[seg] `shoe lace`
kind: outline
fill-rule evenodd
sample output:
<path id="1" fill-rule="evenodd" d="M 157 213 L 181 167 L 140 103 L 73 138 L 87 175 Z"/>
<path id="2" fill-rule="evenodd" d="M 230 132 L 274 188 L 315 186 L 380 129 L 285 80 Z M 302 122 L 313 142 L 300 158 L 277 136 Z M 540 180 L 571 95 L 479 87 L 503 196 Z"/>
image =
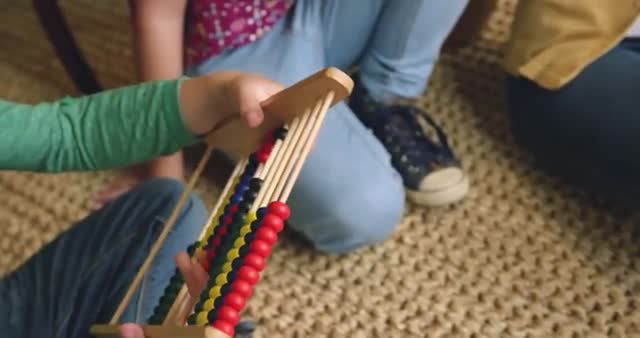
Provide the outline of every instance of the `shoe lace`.
<path id="1" fill-rule="evenodd" d="M 429 164 L 435 165 L 449 161 L 453 158 L 446 135 L 430 116 L 425 112 L 415 107 L 397 106 L 393 106 L 388 108 L 384 115 L 384 121 L 378 125 L 380 137 L 396 162 L 408 166 L 407 170 L 412 171 L 417 171 Z M 435 143 L 426 133 L 425 128 L 431 127 L 437 139 Z M 421 120 L 425 122 L 426 126 L 421 125 Z"/>

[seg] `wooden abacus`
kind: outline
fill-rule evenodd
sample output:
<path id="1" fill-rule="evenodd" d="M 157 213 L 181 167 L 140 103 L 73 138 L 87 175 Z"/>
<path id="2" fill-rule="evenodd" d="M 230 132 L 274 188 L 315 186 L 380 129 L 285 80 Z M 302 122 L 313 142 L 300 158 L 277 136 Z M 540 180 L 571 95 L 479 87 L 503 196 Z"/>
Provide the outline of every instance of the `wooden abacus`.
<path id="1" fill-rule="evenodd" d="M 97 336 L 118 337 L 120 318 L 178 216 L 214 148 L 236 154 L 241 157 L 216 203 L 209 219 L 197 241 L 186 249 L 193 261 L 198 263 L 209 273 L 209 281 L 196 304 L 191 300 L 182 276 L 177 269 L 147 324 L 143 325 L 144 336 L 156 338 L 229 338 L 234 336 L 234 329 L 237 324 L 268 257 L 290 212 L 286 203 L 307 156 L 311 150 L 330 107 L 350 95 L 354 83 L 349 76 L 336 68 L 326 68 L 271 97 L 262 104 L 266 119 L 258 128 L 249 130 L 239 118 L 228 122 L 207 136 L 207 147 L 179 201 L 108 324 L 96 324 L 91 327 L 91 333 Z"/>

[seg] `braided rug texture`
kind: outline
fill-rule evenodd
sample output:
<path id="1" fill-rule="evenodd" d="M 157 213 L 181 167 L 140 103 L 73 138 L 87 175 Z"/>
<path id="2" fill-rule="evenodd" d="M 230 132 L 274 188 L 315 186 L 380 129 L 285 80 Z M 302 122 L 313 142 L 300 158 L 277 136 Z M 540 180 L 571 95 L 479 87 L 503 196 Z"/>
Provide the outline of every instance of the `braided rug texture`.
<path id="1" fill-rule="evenodd" d="M 284 238 L 273 254 L 244 316 L 259 320 L 259 337 L 638 337 L 640 320 L 637 304 L 640 293 L 640 274 L 638 270 L 638 216 L 586 196 L 539 172 L 528 157 L 515 146 L 504 105 L 500 49 L 507 37 L 515 0 L 502 0 L 478 39 L 471 46 L 444 55 L 432 77 L 429 91 L 418 103 L 428 109 L 443 126 L 472 179 L 472 191 L 463 203 L 435 211 L 408 204 L 405 217 L 391 238 L 380 245 L 339 257 L 318 254 L 293 239 Z M 0 173 L 0 273 L 15 269 L 60 232 L 90 211 L 92 194 L 114 176 L 114 172 L 61 174 L 57 175 L 6 172 Z M 30 103 L 77 94 L 40 29 L 29 0 L 7 0 L 0 2 L 0 97 Z M 60 2 L 83 51 L 105 87 L 123 86 L 135 80 L 125 1 L 67 0 Z M 196 189 L 209 206 L 213 204 L 220 188 L 204 179 Z"/>

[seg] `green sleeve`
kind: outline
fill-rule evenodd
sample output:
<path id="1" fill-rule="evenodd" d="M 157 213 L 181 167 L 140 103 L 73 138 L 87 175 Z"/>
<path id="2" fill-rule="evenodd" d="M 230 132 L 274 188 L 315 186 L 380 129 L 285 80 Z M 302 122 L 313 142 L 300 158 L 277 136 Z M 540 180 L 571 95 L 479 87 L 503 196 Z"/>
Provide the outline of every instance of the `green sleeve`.
<path id="1" fill-rule="evenodd" d="M 179 101 L 179 92 L 183 79 L 178 80 L 150 82 L 107 91 L 77 98 L 64 98 L 57 101 L 33 105 L 16 103 L 0 100 L 0 170 L 21 170 L 41 172 L 52 172 L 111 169 L 139 163 L 159 156 L 173 153 L 199 140 L 188 130 L 182 118 Z"/>

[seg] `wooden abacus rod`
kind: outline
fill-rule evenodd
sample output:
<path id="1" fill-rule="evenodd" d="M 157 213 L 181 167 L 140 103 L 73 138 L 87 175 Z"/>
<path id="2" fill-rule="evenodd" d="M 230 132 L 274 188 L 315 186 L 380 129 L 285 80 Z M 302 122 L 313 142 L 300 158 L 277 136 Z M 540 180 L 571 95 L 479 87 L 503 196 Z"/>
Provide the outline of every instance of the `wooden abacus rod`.
<path id="1" fill-rule="evenodd" d="M 265 176 L 269 171 L 272 166 L 273 161 L 271 160 L 273 156 L 278 154 L 282 145 L 284 141 L 280 139 L 276 139 L 275 142 L 274 146 L 268 159 L 264 166 L 260 166 L 262 167 L 260 169 L 256 171 L 255 177 L 259 178 L 264 179 Z M 285 125 L 284 128 L 289 129 L 289 126 Z M 295 119 L 294 122 L 295 124 Z"/>
<path id="2" fill-rule="evenodd" d="M 204 154 L 197 166 L 189 181 L 176 206 L 170 216 L 153 246 L 152 246 L 146 259 L 139 270 L 111 319 L 110 324 L 116 324 L 120 319 L 126 307 L 129 303 L 136 289 L 152 263 L 170 231 L 182 210 L 184 204 L 188 198 L 195 184 L 206 164 L 213 150 L 213 144 L 208 144 Z"/>
<path id="3" fill-rule="evenodd" d="M 273 170 L 267 180 L 269 184 L 263 188 L 256 199 L 256 205 L 263 205 L 268 203 L 275 190 L 280 179 L 282 177 L 293 152 L 294 152 L 300 137 L 303 133 L 304 128 L 307 124 L 310 116 L 316 111 L 318 107 L 314 107 L 311 111 L 308 110 L 302 115 L 300 124 L 293 130 L 289 131 L 288 136 L 290 137 L 286 148 L 282 155 L 274 158 L 275 163 Z"/>
<path id="4" fill-rule="evenodd" d="M 282 156 L 285 156 L 293 141 L 294 136 L 297 132 L 301 123 L 305 123 L 303 121 L 306 114 L 305 115 L 296 117 L 293 121 L 282 144 L 278 149 L 278 153 L 272 154 L 268 160 L 270 163 L 268 172 L 264 172 L 264 176 L 260 178 L 266 183 L 259 192 L 250 211 L 251 212 L 256 212 L 259 208 L 263 206 L 263 201 L 266 191 L 272 184 L 272 180 L 278 170 L 279 162 Z"/>
<path id="5" fill-rule="evenodd" d="M 203 240 L 209 227 L 216 221 L 214 218 L 218 213 L 219 210 L 222 206 L 229 192 L 233 187 L 235 180 L 242 172 L 248 162 L 246 158 L 244 158 L 236 164 L 223 189 L 219 195 L 213 209 L 207 222 L 204 226 L 201 233 L 198 238 L 199 242 Z M 186 285 L 182 285 L 172 305 L 166 315 L 163 324 L 172 323 L 179 324 L 175 321 L 178 321 L 181 313 L 189 300 L 189 293 Z M 193 260 L 197 260 L 197 257 L 193 257 Z"/>
<path id="6" fill-rule="evenodd" d="M 242 171 L 247 164 L 247 159 L 245 158 L 238 162 L 217 199 L 216 203 L 210 214 L 210 216 L 199 237 L 199 241 L 203 239 L 205 235 L 207 230 L 207 226 L 216 221 L 214 218 L 218 212 L 224 202 L 225 197 L 228 195 L 229 191 L 233 188 L 233 184 L 236 178 L 241 175 Z"/>
<path id="7" fill-rule="evenodd" d="M 313 113 L 309 115 L 309 119 L 300 133 L 305 136 L 300 139 L 296 140 L 295 149 L 290 155 L 284 168 L 280 172 L 280 174 L 276 181 L 277 183 L 272 191 L 268 196 L 268 201 L 273 201 L 280 195 L 282 190 L 285 186 L 290 176 L 292 170 L 299 159 L 304 145 L 307 143 L 313 144 L 313 140 L 310 139 L 311 133 L 315 128 L 316 125 L 321 124 L 322 121 L 318 118 L 324 106 L 324 98 L 319 98 L 316 102 L 314 108 Z"/>
<path id="8" fill-rule="evenodd" d="M 291 193 L 308 155 L 313 147 L 330 106 L 336 94 L 331 90 L 324 98 L 322 102 L 322 107 L 319 112 L 317 119 L 312 125 L 312 129 L 306 140 L 305 144 L 299 159 L 293 169 L 293 171 L 288 178 L 287 183 L 278 200 L 282 202 L 286 202 Z"/>

